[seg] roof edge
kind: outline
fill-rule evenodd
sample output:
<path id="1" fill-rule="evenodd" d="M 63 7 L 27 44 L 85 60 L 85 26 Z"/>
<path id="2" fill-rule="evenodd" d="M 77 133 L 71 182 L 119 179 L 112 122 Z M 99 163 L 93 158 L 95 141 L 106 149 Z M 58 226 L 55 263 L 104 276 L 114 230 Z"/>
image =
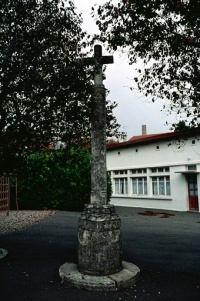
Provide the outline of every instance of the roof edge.
<path id="1" fill-rule="evenodd" d="M 199 135 L 200 133 L 200 127 L 196 128 L 182 131 L 170 132 L 163 133 L 157 134 L 153 134 L 141 136 L 135 136 L 130 139 L 130 140 L 123 142 L 117 142 L 112 144 L 108 144 L 106 147 L 108 151 L 109 150 L 120 148 L 125 148 L 130 147 L 134 145 L 150 144 L 151 143 L 162 141 L 166 141 L 174 139 L 186 139 L 192 136 Z"/>

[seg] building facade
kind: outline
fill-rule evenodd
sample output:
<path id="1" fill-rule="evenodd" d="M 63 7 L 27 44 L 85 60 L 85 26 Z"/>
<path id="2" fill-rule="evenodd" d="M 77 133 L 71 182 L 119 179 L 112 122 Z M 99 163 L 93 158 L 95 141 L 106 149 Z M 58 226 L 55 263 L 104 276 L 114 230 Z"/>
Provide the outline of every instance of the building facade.
<path id="1" fill-rule="evenodd" d="M 190 132 L 173 132 L 160 134 L 136 136 L 130 139 L 129 141 L 107 145 L 107 168 L 111 175 L 113 194 L 112 193 L 111 203 L 117 206 L 139 207 L 148 208 L 172 210 L 185 211 L 200 211 L 200 202 L 199 198 L 200 192 L 200 130 L 196 129 Z"/>

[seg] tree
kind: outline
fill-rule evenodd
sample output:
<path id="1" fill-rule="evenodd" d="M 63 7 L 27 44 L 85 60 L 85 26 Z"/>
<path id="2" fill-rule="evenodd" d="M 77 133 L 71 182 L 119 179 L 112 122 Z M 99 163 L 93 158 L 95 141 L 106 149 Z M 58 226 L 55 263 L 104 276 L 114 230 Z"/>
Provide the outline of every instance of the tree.
<path id="1" fill-rule="evenodd" d="M 28 156 L 27 159 L 26 165 L 22 166 L 18 175 L 18 201 L 20 209 L 48 209 L 71 210 L 82 210 L 85 203 L 89 203 L 90 199 L 91 181 L 90 170 L 91 172 L 91 154 L 86 148 L 72 147 L 67 151 L 63 149 L 56 151 L 39 151 Z M 16 204 L 11 204 L 14 209 Z"/>
<path id="2" fill-rule="evenodd" d="M 177 124 L 174 124 L 174 130 L 175 132 L 180 131 L 189 131 L 190 128 L 189 128 L 184 120 L 179 121 Z"/>
<path id="3" fill-rule="evenodd" d="M 11 157 L 16 164 L 16 155 L 20 158 L 20 153 L 29 150 L 35 151 L 39 149 L 48 147 L 48 143 L 58 139 L 67 143 L 66 145 L 77 144 L 88 139 L 90 134 L 91 94 L 93 76 L 90 68 L 81 63 L 87 43 L 87 33 L 82 31 L 81 26 L 82 20 L 80 15 L 76 14 L 74 5 L 72 1 L 50 0 L 8 0 L 1 1 L 0 8 L 0 126 L 0 144 L 1 170 L 5 171 L 6 167 L 11 166 Z M 107 115 L 108 135 L 114 135 L 118 128 L 117 123 L 112 111 L 116 104 L 107 102 Z"/>
<path id="4" fill-rule="evenodd" d="M 93 15 L 96 16 L 96 22 L 101 32 L 100 39 L 108 44 L 108 48 L 114 50 L 120 49 L 126 51 L 129 60 L 129 64 L 139 63 L 142 67 L 138 69 L 138 77 L 134 79 L 137 82 L 139 90 L 143 92 L 146 96 L 152 96 L 153 102 L 157 97 L 170 100 L 169 111 L 175 110 L 179 114 L 184 113 L 186 117 L 190 117 L 190 127 L 197 126 L 200 121 L 200 84 L 199 80 L 200 76 L 200 61 L 199 57 L 200 51 L 200 0 L 154 0 L 150 1 L 146 0 L 119 0 L 117 5 L 111 1 L 107 1 L 104 5 L 98 7 L 96 15 L 93 7 Z"/>

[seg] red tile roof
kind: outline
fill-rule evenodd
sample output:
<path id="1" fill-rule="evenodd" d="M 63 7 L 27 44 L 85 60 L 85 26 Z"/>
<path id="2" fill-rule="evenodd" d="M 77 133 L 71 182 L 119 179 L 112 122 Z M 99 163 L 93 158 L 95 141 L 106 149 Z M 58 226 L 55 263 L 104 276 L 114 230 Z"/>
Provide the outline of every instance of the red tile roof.
<path id="1" fill-rule="evenodd" d="M 150 134 L 144 135 L 134 136 L 127 141 L 123 142 L 116 142 L 112 144 L 108 144 L 107 146 L 107 150 L 117 149 L 118 148 L 125 148 L 133 146 L 141 145 L 164 141 L 169 141 L 173 139 L 177 139 L 182 138 L 182 139 L 194 136 L 200 134 L 200 127 L 196 128 L 185 131 L 170 132 L 157 134 Z"/>

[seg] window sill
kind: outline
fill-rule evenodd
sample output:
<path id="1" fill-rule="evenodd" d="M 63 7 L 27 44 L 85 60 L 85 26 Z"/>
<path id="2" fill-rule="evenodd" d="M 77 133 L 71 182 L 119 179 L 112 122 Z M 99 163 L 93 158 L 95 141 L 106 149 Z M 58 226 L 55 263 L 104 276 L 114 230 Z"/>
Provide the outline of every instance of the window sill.
<path id="1" fill-rule="evenodd" d="M 117 198 L 124 198 L 133 199 L 154 200 L 172 201 L 172 198 L 171 197 L 159 196 L 147 196 L 135 195 L 129 196 L 131 195 L 114 195 L 110 197 Z"/>

